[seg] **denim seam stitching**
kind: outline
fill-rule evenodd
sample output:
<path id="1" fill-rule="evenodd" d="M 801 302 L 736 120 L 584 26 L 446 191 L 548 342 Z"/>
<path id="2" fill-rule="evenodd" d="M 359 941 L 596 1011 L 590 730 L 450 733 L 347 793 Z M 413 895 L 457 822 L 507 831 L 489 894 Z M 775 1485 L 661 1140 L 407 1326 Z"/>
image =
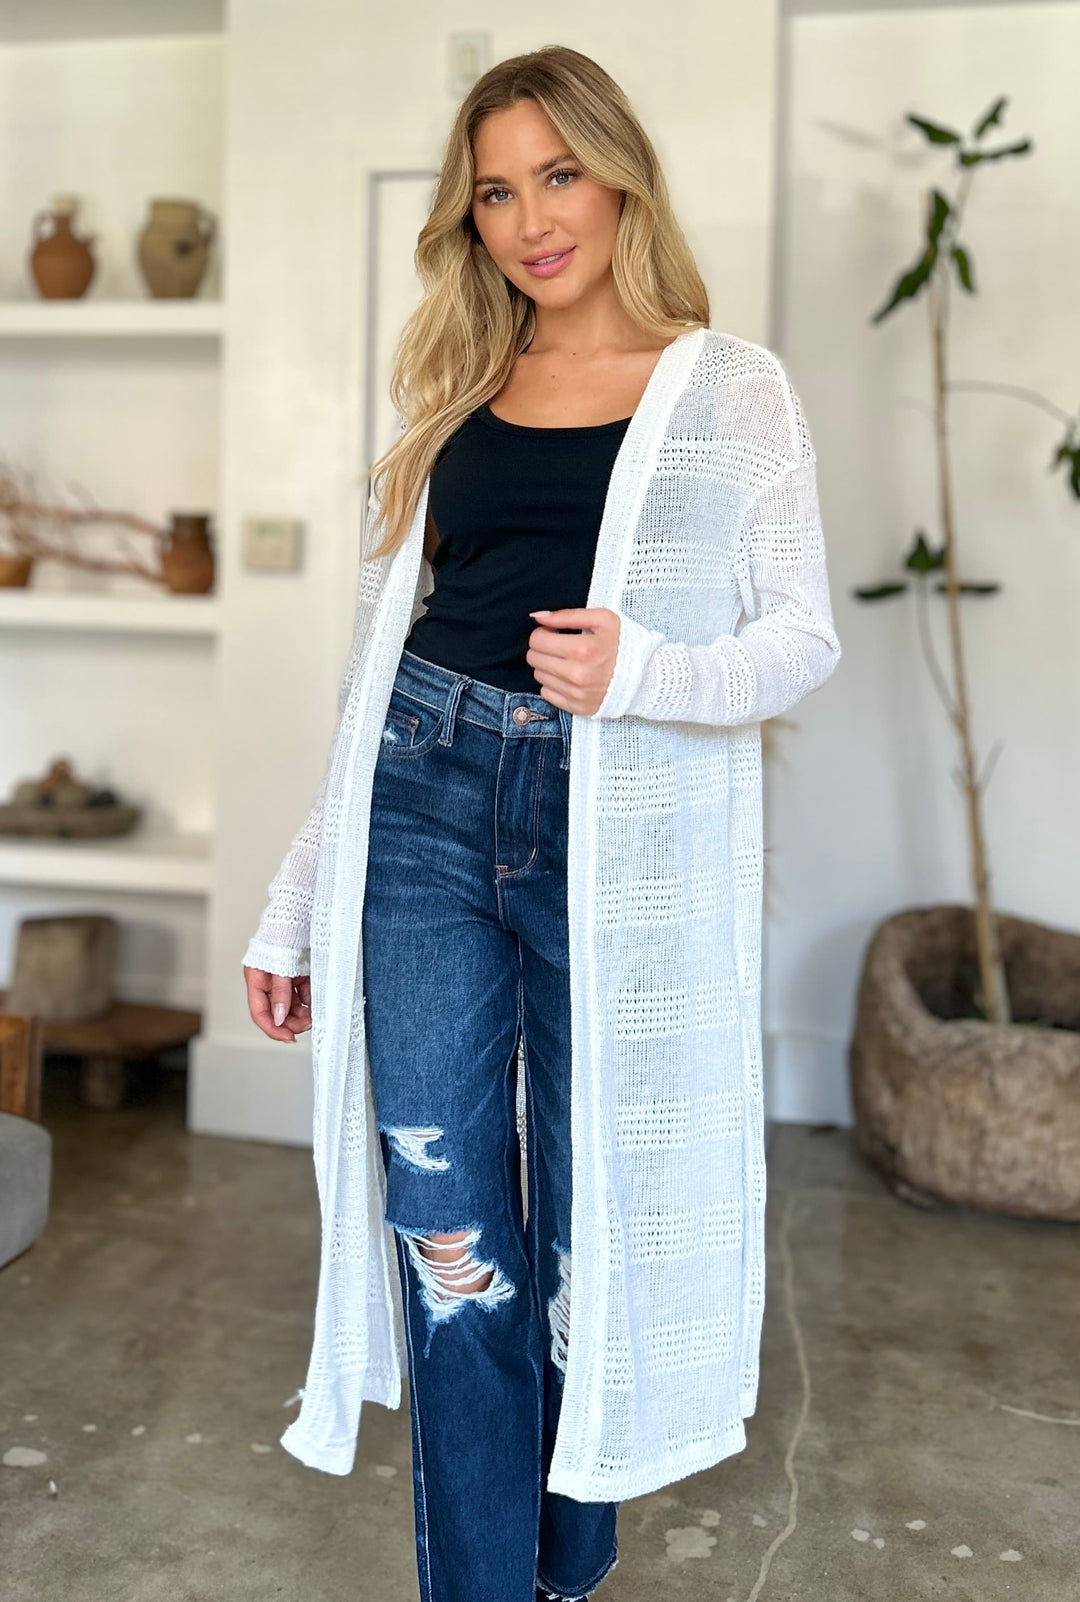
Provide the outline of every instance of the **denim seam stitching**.
<path id="1" fill-rule="evenodd" d="M 531 829 L 533 840 L 532 850 L 525 863 L 516 868 L 508 868 L 500 875 L 503 880 L 512 879 L 527 872 L 534 864 L 538 857 L 540 848 L 539 831 L 539 820 L 545 751 L 545 747 L 541 746 L 538 757 L 536 781 L 534 788 L 534 803 Z"/>
<path id="2" fill-rule="evenodd" d="M 537 1583 L 544 1589 L 552 1592 L 556 1598 L 561 1598 L 561 1602 L 579 1602 L 598 1586 L 615 1566 L 618 1560 L 618 1543 L 616 1538 L 610 1557 L 595 1577 L 586 1583 L 584 1591 L 574 1598 L 567 1598 L 565 1593 L 560 1593 L 557 1588 L 550 1586 L 546 1580 L 537 1571 Z"/>
<path id="3" fill-rule="evenodd" d="M 432 1584 L 430 1550 L 430 1526 L 427 1505 L 427 1492 L 419 1414 L 419 1399 L 414 1393 L 414 1388 L 410 1383 L 410 1403 L 416 1412 L 416 1443 L 424 1534 L 423 1551 L 427 1595 L 423 1602 L 432 1602 Z M 403 1294 L 405 1301 L 405 1329 L 411 1366 L 416 1365 L 409 1314 L 411 1306 L 411 1298 L 408 1280 L 408 1255 L 402 1238 L 398 1233 L 396 1237 L 403 1283 Z"/>
<path id="4" fill-rule="evenodd" d="M 534 1095 L 529 1065 L 524 1013 L 524 969 L 521 960 L 519 943 L 519 1023 L 525 1091 L 526 1137 L 526 1176 L 528 1207 L 528 1218 L 525 1230 L 526 1256 L 530 1263 L 530 1297 L 541 1340 L 541 1357 L 536 1389 L 537 1425 L 537 1456 L 535 1482 L 537 1488 L 534 1566 L 538 1573 L 540 1516 L 543 1493 L 543 1459 L 545 1416 L 545 1367 L 543 1357 L 543 1311 L 538 1280 L 540 1247 L 538 1192 L 539 1188 L 539 1167 L 535 1131 Z M 535 1248 L 530 1255 L 527 1247 L 530 1234 Z"/>

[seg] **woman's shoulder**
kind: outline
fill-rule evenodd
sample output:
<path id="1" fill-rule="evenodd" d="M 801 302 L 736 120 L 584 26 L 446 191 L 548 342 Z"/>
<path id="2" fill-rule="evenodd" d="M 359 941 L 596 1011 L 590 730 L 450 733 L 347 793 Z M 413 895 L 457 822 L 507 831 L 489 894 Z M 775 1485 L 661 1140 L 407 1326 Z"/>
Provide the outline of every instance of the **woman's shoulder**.
<path id="1" fill-rule="evenodd" d="M 706 328 L 698 361 L 712 372 L 718 382 L 744 382 L 757 378 L 764 384 L 783 387 L 789 384 L 785 366 L 780 356 L 768 346 L 728 331 Z"/>
<path id="2" fill-rule="evenodd" d="M 692 380 L 696 386 L 712 388 L 717 398 L 716 422 L 727 436 L 735 423 L 743 437 L 779 447 L 794 460 L 805 460 L 811 449 L 803 408 L 781 357 L 772 348 L 731 332 L 707 328 Z"/>

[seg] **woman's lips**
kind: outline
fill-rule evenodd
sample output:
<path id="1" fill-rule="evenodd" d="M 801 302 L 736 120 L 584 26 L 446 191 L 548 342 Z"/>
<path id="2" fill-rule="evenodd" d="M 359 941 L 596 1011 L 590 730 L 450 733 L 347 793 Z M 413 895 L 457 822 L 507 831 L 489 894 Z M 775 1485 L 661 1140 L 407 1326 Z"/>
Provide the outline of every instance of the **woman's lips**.
<path id="1" fill-rule="evenodd" d="M 525 262 L 526 269 L 534 276 L 544 278 L 553 276 L 560 272 L 569 261 L 575 247 L 571 247 L 567 251 L 560 253 L 553 260 L 537 262 Z"/>

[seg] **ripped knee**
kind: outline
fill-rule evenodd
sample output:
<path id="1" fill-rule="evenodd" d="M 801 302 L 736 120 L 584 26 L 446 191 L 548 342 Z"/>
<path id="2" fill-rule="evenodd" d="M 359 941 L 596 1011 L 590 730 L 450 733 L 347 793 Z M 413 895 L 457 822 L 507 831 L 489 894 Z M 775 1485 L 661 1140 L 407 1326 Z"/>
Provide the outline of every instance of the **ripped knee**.
<path id="1" fill-rule="evenodd" d="M 419 1283 L 421 1299 L 433 1323 L 444 1322 L 471 1304 L 488 1311 L 516 1295 L 516 1288 L 495 1261 L 485 1260 L 475 1252 L 481 1231 L 476 1227 L 449 1232 L 413 1231 L 395 1223 L 394 1228 L 404 1241 Z"/>
<path id="2" fill-rule="evenodd" d="M 427 1262 L 433 1265 L 431 1276 L 437 1283 L 440 1295 L 448 1297 L 454 1294 L 466 1295 L 484 1291 L 490 1287 L 495 1271 L 494 1265 L 478 1263 L 465 1244 L 469 1232 L 463 1230 L 450 1234 L 430 1234 L 417 1239 L 417 1249 Z"/>

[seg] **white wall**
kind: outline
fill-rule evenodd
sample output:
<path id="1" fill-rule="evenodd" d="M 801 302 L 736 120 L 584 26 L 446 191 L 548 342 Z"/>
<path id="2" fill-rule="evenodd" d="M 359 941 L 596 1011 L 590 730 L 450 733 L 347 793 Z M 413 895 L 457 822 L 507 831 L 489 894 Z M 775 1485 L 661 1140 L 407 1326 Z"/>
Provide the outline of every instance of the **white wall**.
<path id="1" fill-rule="evenodd" d="M 229 10 L 226 209 L 229 222 L 229 333 L 225 383 L 223 518 L 229 537 L 224 578 L 228 623 L 221 645 L 221 732 L 218 744 L 217 887 L 212 916 L 206 1030 L 195 1051 L 190 1113 L 195 1128 L 307 1143 L 310 1138 L 310 1057 L 307 1037 L 290 1047 L 265 1041 L 248 1019 L 240 962 L 265 900 L 267 884 L 310 803 L 328 754 L 352 608 L 362 488 L 363 277 L 367 170 L 437 168 L 457 100 L 447 89 L 449 32 L 490 28 L 494 60 L 559 40 L 593 55 L 625 86 L 657 144 L 679 212 L 713 297 L 713 326 L 766 337 L 773 229 L 775 6 L 684 1 L 664 7 L 662 51 L 652 6 L 554 4 L 536 16 L 490 3 L 435 5 L 431 0 L 376 12 L 339 0 L 232 0 Z M 267 576 L 243 572 L 236 556 L 238 522 L 246 512 L 274 510 L 307 519 L 310 560 L 299 574 Z M 410 247 L 399 272 L 412 273 Z"/>
<path id="2" fill-rule="evenodd" d="M 776 339 L 805 403 L 816 448 L 837 629 L 846 653 L 827 689 L 793 713 L 800 732 L 781 737 L 781 763 L 771 772 L 769 816 L 778 907 L 767 931 L 765 1018 L 772 1108 L 780 1117 L 851 1119 L 845 1062 L 861 956 L 877 922 L 901 907 L 971 899 L 954 745 L 919 652 L 912 599 L 869 605 L 850 599 L 852 586 L 895 576 L 917 526 L 938 539 L 926 311 L 922 299 L 873 327 L 867 321 L 918 249 L 918 196 L 932 182 L 953 193 L 953 173 L 901 119 L 909 111 L 968 130 L 999 93 L 1010 96 L 1001 140 L 1032 136 L 1034 155 L 992 166 L 976 178 L 962 235 L 973 253 L 978 296 L 954 295 L 952 375 L 1027 385 L 1070 409 L 1077 404 L 1076 278 L 1080 255 L 1076 63 L 1080 56 L 1080 5 L 1022 4 L 803 16 L 791 22 Z M 953 401 L 953 455 L 963 576 L 1002 582 L 999 596 L 963 602 L 976 731 L 981 754 L 1004 742 L 984 808 L 996 905 L 1000 910 L 1075 929 L 1080 898 L 1080 859 L 1075 846 L 1076 793 L 1080 785 L 1080 663 L 1074 623 L 1080 586 L 1080 508 L 1046 466 L 1062 430 L 1028 405 L 970 392 Z M 935 598 L 936 637 L 944 650 L 942 599 Z"/>

